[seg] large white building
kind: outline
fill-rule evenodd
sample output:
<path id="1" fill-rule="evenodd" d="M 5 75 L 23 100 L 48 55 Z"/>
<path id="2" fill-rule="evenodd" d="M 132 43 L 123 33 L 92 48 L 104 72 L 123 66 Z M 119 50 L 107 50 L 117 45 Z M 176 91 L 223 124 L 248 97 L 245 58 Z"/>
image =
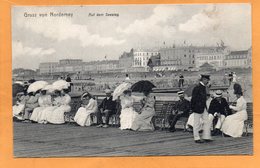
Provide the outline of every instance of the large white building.
<path id="1" fill-rule="evenodd" d="M 152 49 L 137 49 L 133 51 L 134 58 L 133 67 L 147 67 L 148 60 L 153 56 L 155 56 L 159 54 L 158 50 Z"/>
<path id="2" fill-rule="evenodd" d="M 39 73 L 42 74 L 52 74 L 57 71 L 56 70 L 56 69 L 59 64 L 58 62 L 46 62 L 44 63 L 40 63 L 39 68 Z"/>
<path id="3" fill-rule="evenodd" d="M 225 66 L 225 62 L 226 54 L 227 56 L 230 52 L 229 48 L 227 47 L 217 47 L 217 48 L 209 50 L 203 51 L 205 52 L 200 52 L 195 54 L 195 67 L 198 68 L 202 65 L 206 63 L 207 63 L 213 66 L 217 69 L 220 68 L 224 68 Z"/>
<path id="4" fill-rule="evenodd" d="M 249 50 L 233 51 L 229 53 L 231 54 L 226 55 L 225 61 L 225 65 L 226 67 L 235 68 L 245 68 L 252 67 L 252 60 L 251 62 L 252 57 L 251 52 L 251 47 Z"/>

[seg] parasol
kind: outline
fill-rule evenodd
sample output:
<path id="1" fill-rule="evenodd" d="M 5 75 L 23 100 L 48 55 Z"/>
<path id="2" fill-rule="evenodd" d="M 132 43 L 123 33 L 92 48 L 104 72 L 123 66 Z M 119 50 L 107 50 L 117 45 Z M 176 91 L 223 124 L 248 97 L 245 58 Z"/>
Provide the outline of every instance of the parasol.
<path id="1" fill-rule="evenodd" d="M 133 84 L 131 88 L 133 92 L 139 92 L 150 91 L 154 88 L 156 87 L 153 83 L 147 80 L 143 80 L 139 81 L 134 84 Z"/>
<path id="2" fill-rule="evenodd" d="M 123 83 L 116 87 L 113 93 L 113 100 L 117 100 L 118 97 L 123 94 L 124 91 L 131 88 L 131 84 L 126 82 Z"/>
<path id="3" fill-rule="evenodd" d="M 52 93 L 54 91 L 53 86 L 49 84 L 50 85 L 46 85 L 46 86 L 42 88 L 42 90 L 46 90 L 48 93 Z"/>
<path id="4" fill-rule="evenodd" d="M 33 83 L 29 85 L 29 86 L 27 90 L 28 93 L 33 92 L 35 92 L 43 88 L 47 85 L 49 84 L 45 81 L 37 81 Z"/>
<path id="5" fill-rule="evenodd" d="M 52 85 L 53 89 L 56 90 L 68 89 L 70 85 L 71 84 L 67 82 L 64 80 L 57 80 L 59 81 L 55 81 Z"/>

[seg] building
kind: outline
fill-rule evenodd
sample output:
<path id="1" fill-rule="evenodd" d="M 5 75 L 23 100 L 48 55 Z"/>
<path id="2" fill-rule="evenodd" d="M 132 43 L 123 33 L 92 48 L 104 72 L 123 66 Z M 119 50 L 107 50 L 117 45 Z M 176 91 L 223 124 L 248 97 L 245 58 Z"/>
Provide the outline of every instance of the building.
<path id="1" fill-rule="evenodd" d="M 58 65 L 56 67 L 55 72 L 58 73 L 62 73 L 66 72 L 64 73 L 75 72 L 81 72 L 83 70 L 82 65 L 84 64 L 82 60 L 80 59 L 62 59 L 64 60 L 60 60 Z"/>
<path id="2" fill-rule="evenodd" d="M 133 51 L 134 58 L 133 67 L 138 67 L 136 68 L 140 67 L 147 68 L 148 60 L 153 56 L 155 56 L 159 54 L 158 50 L 154 49 L 137 49 Z"/>
<path id="3" fill-rule="evenodd" d="M 134 54 L 134 50 L 132 49 L 131 48 L 130 52 L 124 52 L 119 58 L 119 68 L 126 69 L 128 69 L 132 67 L 133 66 Z"/>
<path id="4" fill-rule="evenodd" d="M 52 74 L 57 71 L 56 70 L 56 69 L 59 64 L 58 62 L 43 62 L 45 63 L 40 63 L 39 68 L 39 73 L 42 74 Z"/>
<path id="5" fill-rule="evenodd" d="M 185 69 L 194 68 L 196 67 L 196 62 L 195 64 L 196 59 L 195 56 L 200 54 L 201 52 L 201 55 L 208 53 L 219 52 L 224 47 L 210 46 L 172 46 L 174 47 L 169 47 L 161 48 L 159 51 L 161 58 L 161 66 L 166 67 L 168 66 L 171 67 L 175 66 L 177 70 L 178 69 L 182 69 L 181 70 Z"/>
<path id="6" fill-rule="evenodd" d="M 98 61 L 96 64 L 96 70 L 99 72 L 112 72 L 119 71 L 119 61 L 117 60 L 101 60 L 103 61 Z"/>
<path id="7" fill-rule="evenodd" d="M 196 53 L 195 56 L 195 67 L 198 68 L 202 65 L 206 63 L 207 63 L 213 66 L 217 69 L 220 68 L 224 68 L 225 66 L 225 62 L 224 62 L 226 55 L 228 55 L 230 51 L 229 50 L 228 48 L 222 48 L 224 49 L 207 50 L 203 52 Z"/>
<path id="8" fill-rule="evenodd" d="M 251 48 L 248 50 L 232 51 L 231 50 L 230 54 L 226 55 L 225 62 L 225 67 L 230 68 L 245 68 L 252 67 L 252 60 L 251 62 L 252 57 L 251 52 Z"/>

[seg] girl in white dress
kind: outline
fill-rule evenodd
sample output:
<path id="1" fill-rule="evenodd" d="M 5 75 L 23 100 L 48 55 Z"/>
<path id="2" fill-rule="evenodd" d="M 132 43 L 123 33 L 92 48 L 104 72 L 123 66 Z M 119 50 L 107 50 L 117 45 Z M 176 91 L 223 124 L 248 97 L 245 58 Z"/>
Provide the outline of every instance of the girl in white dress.
<path id="1" fill-rule="evenodd" d="M 237 97 L 236 106 L 229 105 L 230 109 L 234 110 L 234 114 L 230 115 L 226 117 L 222 126 L 221 131 L 225 134 L 232 137 L 241 137 L 243 133 L 244 121 L 247 120 L 247 113 L 246 109 L 247 107 L 247 103 L 243 97 L 242 89 L 240 88 L 238 88 L 234 90 L 234 93 Z"/>
<path id="2" fill-rule="evenodd" d="M 39 107 L 36 107 L 33 111 L 31 116 L 30 119 L 31 120 L 35 122 L 38 122 L 39 120 L 40 113 L 47 107 L 52 106 L 52 104 L 51 95 L 45 93 L 47 93 L 47 90 L 43 89 L 41 90 L 41 94 L 38 100 Z"/>
<path id="3" fill-rule="evenodd" d="M 23 120 L 23 114 L 25 107 L 26 102 L 29 98 L 29 96 L 25 93 L 27 92 L 21 93 L 23 92 L 17 94 L 17 101 L 15 105 L 13 107 L 13 117 L 19 120 Z"/>
<path id="4" fill-rule="evenodd" d="M 98 109 L 97 102 L 92 96 L 90 93 L 86 92 L 84 93 L 83 93 L 81 97 L 82 103 L 82 107 L 79 108 L 75 115 L 74 120 L 78 125 L 83 126 L 90 126 L 91 124 L 91 114 L 97 112 Z"/>
<path id="5" fill-rule="evenodd" d="M 64 113 L 66 112 L 70 112 L 71 108 L 69 104 L 71 101 L 71 97 L 66 93 L 68 93 L 68 89 L 64 89 L 61 91 L 57 91 L 58 97 L 55 98 L 55 104 L 56 108 L 51 112 L 50 110 L 49 113 L 47 115 L 47 122 L 54 124 L 61 124 L 65 123 Z"/>
<path id="6" fill-rule="evenodd" d="M 121 109 L 120 120 L 120 129 L 122 130 L 127 129 L 131 129 L 133 122 L 137 115 L 137 113 L 133 108 L 133 104 L 135 99 L 132 95 L 131 97 L 131 90 L 127 90 L 123 92 L 124 94 L 124 95 L 120 97 L 122 110 Z"/>

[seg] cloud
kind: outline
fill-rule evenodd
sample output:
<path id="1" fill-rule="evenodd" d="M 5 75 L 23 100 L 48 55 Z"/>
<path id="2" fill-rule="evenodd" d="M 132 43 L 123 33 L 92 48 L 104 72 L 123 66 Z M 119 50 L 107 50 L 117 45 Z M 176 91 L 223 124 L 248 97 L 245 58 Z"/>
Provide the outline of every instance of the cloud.
<path id="1" fill-rule="evenodd" d="M 218 26 L 220 22 L 218 17 L 219 12 L 216 7 L 217 6 L 212 5 L 210 6 L 198 13 L 192 16 L 192 18 L 184 23 L 180 24 L 179 25 L 179 30 L 181 31 L 193 33 L 196 33 L 208 30 L 209 29 L 216 29 Z"/>
<path id="2" fill-rule="evenodd" d="M 171 36 L 176 33 L 176 28 L 172 25 L 166 25 L 172 22 L 174 17 L 180 15 L 181 11 L 175 6 L 174 6 L 159 5 L 155 7 L 151 16 L 147 18 L 143 19 L 136 20 L 127 27 L 126 28 L 118 27 L 117 30 L 118 32 L 130 35 L 134 34 L 144 36 L 155 36 L 153 37 L 163 36 L 167 37 Z"/>
<path id="3" fill-rule="evenodd" d="M 53 48 L 45 49 L 39 47 L 35 48 L 28 47 L 26 46 L 22 46 L 24 45 L 20 42 L 17 42 L 13 41 L 12 44 L 12 50 L 13 58 L 15 58 L 23 56 L 36 56 L 40 57 L 43 56 L 50 55 L 56 52 Z"/>
<path id="4" fill-rule="evenodd" d="M 125 40 L 121 40 L 115 39 L 111 37 L 102 37 L 98 34 L 94 34 L 90 33 L 87 26 L 78 24 L 73 24 L 71 20 L 67 18 L 50 18 L 52 17 L 41 18 L 37 17 L 39 18 L 34 18 L 18 19 L 17 24 L 21 27 L 28 29 L 36 33 L 41 34 L 45 37 L 56 40 L 59 42 L 66 40 L 75 39 L 79 40 L 82 47 L 86 47 L 91 45 L 96 46 L 104 46 L 119 45 L 125 42 Z"/>

